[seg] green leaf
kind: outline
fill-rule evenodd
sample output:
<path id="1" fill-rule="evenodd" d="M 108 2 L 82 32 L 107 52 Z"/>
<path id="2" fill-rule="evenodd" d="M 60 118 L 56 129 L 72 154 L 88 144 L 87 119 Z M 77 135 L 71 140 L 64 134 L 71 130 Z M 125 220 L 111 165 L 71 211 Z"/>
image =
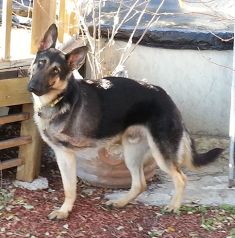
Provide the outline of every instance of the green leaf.
<path id="1" fill-rule="evenodd" d="M 230 236 L 233 238 L 235 238 L 235 228 L 232 228 L 231 232 L 230 230 Z"/>
<path id="2" fill-rule="evenodd" d="M 235 206 L 233 206 L 228 204 L 224 204 L 220 206 L 220 208 L 229 213 L 235 215 Z"/>

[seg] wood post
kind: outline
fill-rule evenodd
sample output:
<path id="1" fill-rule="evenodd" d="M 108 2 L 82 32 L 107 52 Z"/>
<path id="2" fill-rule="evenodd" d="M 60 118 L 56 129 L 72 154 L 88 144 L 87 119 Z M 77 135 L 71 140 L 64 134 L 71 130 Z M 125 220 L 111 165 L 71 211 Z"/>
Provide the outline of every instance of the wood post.
<path id="1" fill-rule="evenodd" d="M 34 1 L 32 19 L 32 26 L 31 45 L 31 53 L 35 54 L 37 51 L 39 44 L 39 43 L 48 27 L 53 23 L 55 23 L 56 13 L 56 0 L 50 0 L 52 1 L 44 0 L 36 0 L 38 1 Z"/>
<path id="2" fill-rule="evenodd" d="M 65 41 L 64 40 L 65 25 L 66 27 L 67 25 L 66 16 L 66 12 L 65 8 L 66 10 L 65 0 L 60 0 L 59 18 L 58 35 L 58 40 L 61 42 Z"/>
<path id="3" fill-rule="evenodd" d="M 10 52 L 11 38 L 11 34 L 12 16 L 12 0 L 3 0 L 2 7 L 2 30 L 3 34 L 1 37 L 1 38 L 3 42 L 2 48 L 3 50 L 3 58 L 7 60 L 11 59 L 10 58 Z"/>
<path id="4" fill-rule="evenodd" d="M 23 164 L 17 167 L 17 173 L 16 178 L 19 180 L 30 182 L 39 175 L 40 169 L 41 147 L 41 141 L 40 136 L 33 120 L 33 105 L 31 104 L 24 104 L 23 107 L 23 112 L 30 113 L 30 119 L 25 121 L 22 121 L 21 126 L 21 136 L 26 136 L 31 135 L 32 139 L 33 138 L 31 143 L 24 145 L 20 146 L 19 151 L 19 158 L 23 158 Z"/>
<path id="5" fill-rule="evenodd" d="M 59 22 L 59 31 L 58 38 L 60 42 L 64 42 L 64 34 L 73 35 L 77 33 L 78 33 L 79 28 L 78 24 L 79 24 L 78 18 L 79 18 L 77 11 L 76 13 L 72 10 L 74 5 L 75 4 L 73 0 L 69 0 L 65 1 L 66 0 L 60 0 Z"/>

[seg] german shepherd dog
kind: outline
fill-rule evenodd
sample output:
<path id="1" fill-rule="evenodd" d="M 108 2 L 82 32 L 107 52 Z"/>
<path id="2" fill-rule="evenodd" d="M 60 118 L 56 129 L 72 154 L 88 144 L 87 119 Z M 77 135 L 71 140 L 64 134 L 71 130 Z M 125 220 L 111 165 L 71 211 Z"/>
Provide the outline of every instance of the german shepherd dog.
<path id="1" fill-rule="evenodd" d="M 60 219 L 67 218 L 73 206 L 76 196 L 76 160 L 75 155 L 81 148 L 94 147 L 99 140 L 110 138 L 117 138 L 121 140 L 126 165 L 130 172 L 132 179 L 131 189 L 125 197 L 117 200 L 111 200 L 106 203 L 115 207 L 122 207 L 135 198 L 146 189 L 146 183 L 143 171 L 143 159 L 138 159 L 147 152 L 151 153 L 157 164 L 161 169 L 171 176 L 175 187 L 175 193 L 167 209 L 174 212 L 180 207 L 183 193 L 186 183 L 186 177 L 180 167 L 183 165 L 192 168 L 207 164 L 215 160 L 223 150 L 219 148 L 215 148 L 204 154 L 198 154 L 195 149 L 193 141 L 190 137 L 183 123 L 180 112 L 168 94 L 160 87 L 126 78 L 107 77 L 99 80 L 78 80 L 74 78 L 72 71 L 79 68 L 84 63 L 88 48 L 84 46 L 77 48 L 66 54 L 55 48 L 57 37 L 57 26 L 52 23 L 40 43 L 36 57 L 31 67 L 31 73 L 28 90 L 33 93 L 35 114 L 34 118 L 43 140 L 54 150 L 62 178 L 65 195 L 65 200 L 61 208 L 49 214 L 49 219 Z M 147 146 L 147 151 L 140 145 L 144 141 Z"/>

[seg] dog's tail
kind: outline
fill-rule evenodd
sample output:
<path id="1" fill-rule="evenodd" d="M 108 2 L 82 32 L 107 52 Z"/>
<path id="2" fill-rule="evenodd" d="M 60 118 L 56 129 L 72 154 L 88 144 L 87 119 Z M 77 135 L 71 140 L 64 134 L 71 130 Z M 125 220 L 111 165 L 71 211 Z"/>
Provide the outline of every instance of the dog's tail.
<path id="1" fill-rule="evenodd" d="M 194 140 L 191 138 L 187 132 L 184 132 L 184 138 L 182 139 L 184 156 L 183 155 L 184 160 L 184 164 L 190 169 L 194 169 L 200 167 L 200 166 L 204 166 L 215 161 L 221 154 L 224 150 L 225 149 L 220 148 L 216 148 L 212 149 L 205 153 L 197 153 L 195 146 Z"/>

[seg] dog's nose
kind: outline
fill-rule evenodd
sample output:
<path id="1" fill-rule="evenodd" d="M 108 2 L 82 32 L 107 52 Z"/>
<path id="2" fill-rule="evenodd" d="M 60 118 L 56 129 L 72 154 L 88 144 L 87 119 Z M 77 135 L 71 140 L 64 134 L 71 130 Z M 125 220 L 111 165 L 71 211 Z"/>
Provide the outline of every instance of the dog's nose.
<path id="1" fill-rule="evenodd" d="M 29 85 L 28 88 L 29 93 L 30 92 L 34 92 L 36 90 L 32 87 L 34 86 Z"/>
<path id="2" fill-rule="evenodd" d="M 37 86 L 35 84 L 31 83 L 29 83 L 28 88 L 28 90 L 29 92 L 37 94 L 39 90 Z"/>
<path id="3" fill-rule="evenodd" d="M 37 85 L 33 83 L 29 83 L 28 87 L 28 91 L 35 94 L 35 95 L 40 96 L 43 94 L 43 90 L 37 86 Z"/>

